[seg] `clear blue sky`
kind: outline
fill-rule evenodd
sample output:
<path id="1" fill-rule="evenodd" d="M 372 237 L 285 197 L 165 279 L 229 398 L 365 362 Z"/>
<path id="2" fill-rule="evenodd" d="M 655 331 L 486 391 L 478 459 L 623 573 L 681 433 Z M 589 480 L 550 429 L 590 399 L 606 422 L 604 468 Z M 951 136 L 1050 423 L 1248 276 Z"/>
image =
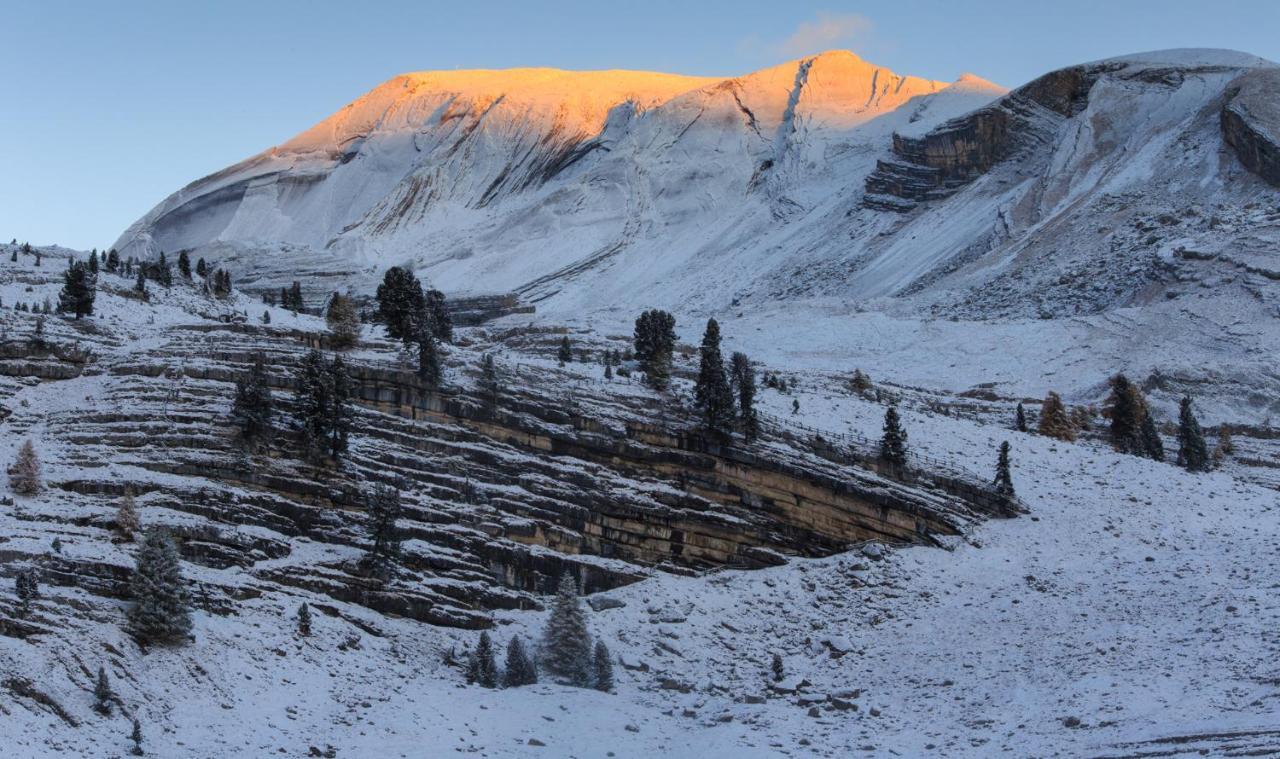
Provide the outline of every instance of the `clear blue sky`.
<path id="1" fill-rule="evenodd" d="M 0 238 L 83 247 L 109 245 L 126 226 L 179 186 L 287 139 L 377 84 L 402 71 L 479 67 L 548 66 L 575 69 L 630 68 L 705 75 L 737 75 L 821 49 L 846 48 L 900 73 L 950 80 L 966 70 L 1011 87 L 1056 67 L 1124 53 L 1172 47 L 1230 47 L 1280 61 L 1280 0 L 1072 0 L 1052 4 L 1038 0 L 877 0 L 873 2 L 811 2 L 807 0 L 553 1 L 411 2 L 407 0 L 281 1 L 113 0 L 12 0 L 0 12 L 0 177 Z"/>

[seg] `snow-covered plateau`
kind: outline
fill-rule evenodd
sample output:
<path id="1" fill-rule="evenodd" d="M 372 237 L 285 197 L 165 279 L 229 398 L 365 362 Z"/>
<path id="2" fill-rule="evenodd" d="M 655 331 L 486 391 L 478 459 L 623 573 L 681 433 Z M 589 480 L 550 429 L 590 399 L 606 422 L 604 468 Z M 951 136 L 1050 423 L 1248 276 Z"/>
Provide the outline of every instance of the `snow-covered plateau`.
<path id="1" fill-rule="evenodd" d="M 1053 72 L 1011 92 L 969 74 L 950 84 L 900 75 L 837 51 L 728 80 L 636 72 L 486 71 L 411 73 L 391 80 L 290 141 L 178 190 L 115 242 L 121 259 L 198 258 L 233 275 L 229 295 L 176 274 L 171 286 L 101 270 L 92 316 L 41 315 L 79 251 L 0 244 L 0 461 L 10 465 L 28 440 L 39 454 L 41 488 L 0 487 L 0 741 L 9 757 L 128 756 L 135 723 L 148 756 L 297 757 L 1247 756 L 1280 755 L 1280 142 L 1280 67 L 1240 52 L 1180 49 L 1109 59 Z M 437 388 L 414 375 L 419 356 L 368 323 L 344 358 L 354 399 L 348 452 L 336 466 L 302 456 L 295 389 L 310 348 L 331 346 L 325 318 L 265 303 L 296 279 L 314 312 L 336 289 L 369 298 L 389 266 L 406 266 L 458 305 L 499 294 L 509 306 L 457 327 Z M 590 634 L 610 648 L 615 684 L 609 693 L 554 682 L 499 689 L 470 683 L 467 662 L 485 630 L 503 653 L 513 638 L 538 643 L 565 572 L 582 588 Z M 141 645 L 126 625 L 138 544 L 121 527 L 123 503 L 177 540 L 195 624 L 185 645 Z M 725 351 L 747 353 L 761 378 L 758 440 L 702 436 L 691 399 L 707 317 L 718 319 Z M 1099 410 L 1118 371 L 1144 393 L 1166 461 L 1116 452 Z M 670 389 L 649 388 L 632 362 L 600 359 L 631 348 L 635 317 L 650 307 L 672 311 L 678 340 Z M 253 453 L 236 444 L 231 402 L 259 356 L 275 403 L 274 438 Z M 373 577 L 361 559 L 376 549 L 366 495 L 384 484 L 399 488 L 401 552 L 389 577 Z M 1188 394 L 1217 458 L 1211 472 L 1175 465 L 1180 399 Z M 1082 428 L 1072 442 L 1015 429 L 1019 409 L 1035 424 L 1049 391 L 1059 391 Z M 875 460 L 888 405 L 899 411 L 911 451 L 905 472 Z M 999 445 L 1009 442 L 1016 499 L 991 492 Z M 94 709 L 100 667 L 111 683 L 110 709 Z M 16 578 L 37 578 L 34 598 L 14 595 Z M 311 609 L 310 635 L 299 632 L 300 604 Z"/>

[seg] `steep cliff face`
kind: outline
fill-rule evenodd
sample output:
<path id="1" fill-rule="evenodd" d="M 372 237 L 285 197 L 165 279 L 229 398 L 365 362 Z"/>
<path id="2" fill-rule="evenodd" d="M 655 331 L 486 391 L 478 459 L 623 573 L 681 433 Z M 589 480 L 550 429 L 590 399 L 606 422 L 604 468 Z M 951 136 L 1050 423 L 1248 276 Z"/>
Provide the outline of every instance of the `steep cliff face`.
<path id="1" fill-rule="evenodd" d="M 1280 187 L 1280 69 L 1265 69 L 1246 74 L 1235 82 L 1230 96 L 1221 113 L 1221 119 L 1223 138 L 1244 166 L 1274 186 Z"/>

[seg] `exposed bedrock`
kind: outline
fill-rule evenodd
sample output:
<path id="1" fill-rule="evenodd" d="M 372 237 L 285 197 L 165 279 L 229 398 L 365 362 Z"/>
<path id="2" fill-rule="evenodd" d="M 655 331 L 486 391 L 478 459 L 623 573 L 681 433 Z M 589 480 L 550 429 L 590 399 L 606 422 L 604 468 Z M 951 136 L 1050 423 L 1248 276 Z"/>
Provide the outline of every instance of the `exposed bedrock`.
<path id="1" fill-rule="evenodd" d="M 1223 138 L 1246 168 L 1272 185 L 1280 188 L 1280 68 L 1264 68 L 1243 75 L 1233 83 L 1221 113 L 1221 123 Z"/>

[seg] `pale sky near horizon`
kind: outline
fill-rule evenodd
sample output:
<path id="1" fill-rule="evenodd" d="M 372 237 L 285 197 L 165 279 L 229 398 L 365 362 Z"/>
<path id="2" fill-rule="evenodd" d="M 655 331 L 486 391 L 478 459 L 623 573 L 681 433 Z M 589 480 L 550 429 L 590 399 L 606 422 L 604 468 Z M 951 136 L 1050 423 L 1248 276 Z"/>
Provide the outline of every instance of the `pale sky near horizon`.
<path id="1" fill-rule="evenodd" d="M 1280 61 L 1280 0 L 1078 0 L 1055 4 L 1024 0 L 880 0 L 876 2 L 713 0 L 652 0 L 639 4 L 561 0 L 453 3 L 369 0 L 363 2 L 240 0 L 209 2 L 158 0 L 5 0 L 0 9 L 0 101 L 8 105 L 0 120 L 0 238 L 81 248 L 109 246 L 127 226 L 180 186 L 286 140 L 398 72 L 435 69 L 546 66 L 573 69 L 626 68 L 703 75 L 738 75 L 826 49 L 847 49 L 900 73 L 950 81 L 967 71 L 1010 87 L 1062 66 L 1128 53 L 1176 47 L 1225 47 Z"/>

